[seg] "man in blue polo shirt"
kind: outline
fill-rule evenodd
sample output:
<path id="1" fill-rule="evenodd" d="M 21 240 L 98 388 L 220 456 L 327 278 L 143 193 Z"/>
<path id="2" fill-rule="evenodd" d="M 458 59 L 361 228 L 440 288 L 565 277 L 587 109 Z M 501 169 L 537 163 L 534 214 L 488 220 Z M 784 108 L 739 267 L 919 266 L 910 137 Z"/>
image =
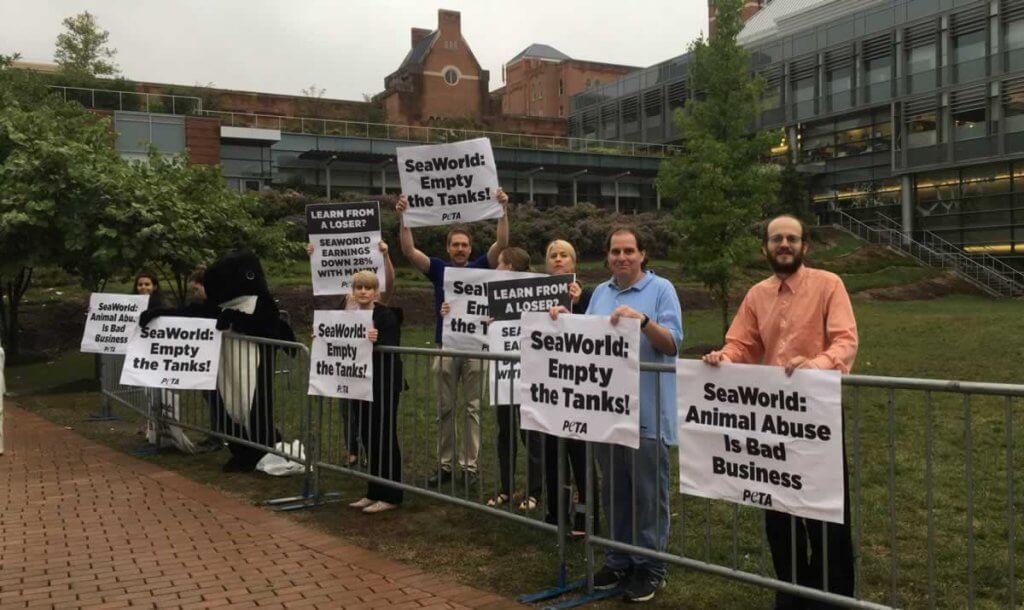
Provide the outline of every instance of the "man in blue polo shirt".
<path id="1" fill-rule="evenodd" d="M 675 374 L 649 371 L 640 373 L 640 445 L 638 451 L 619 445 L 595 445 L 595 454 L 602 476 L 601 496 L 613 539 L 663 552 L 668 545 L 670 470 L 668 446 L 677 444 L 677 430 Z M 640 361 L 673 364 L 683 337 L 681 308 L 675 288 L 670 282 L 645 269 L 646 251 L 641 238 L 633 228 L 621 227 L 612 230 L 606 238 L 607 263 L 613 277 L 594 289 L 586 314 L 610 316 L 612 325 L 622 318 L 640 319 L 641 336 Z M 665 582 L 666 566 L 662 561 L 607 549 L 605 565 L 594 575 L 594 588 L 605 589 L 622 586 L 625 598 L 637 602 L 650 600 Z M 633 523 L 637 528 L 634 539 Z"/>
<path id="2" fill-rule="evenodd" d="M 477 461 L 480 445 L 480 396 L 484 371 L 483 361 L 459 357 L 435 358 L 432 369 L 438 376 L 438 449 L 440 469 L 428 482 L 433 487 L 452 481 L 454 464 L 457 460 L 469 484 L 475 483 L 478 477 Z M 444 271 L 449 266 L 486 269 L 496 267 L 499 254 L 508 246 L 509 232 L 508 209 L 508 196 L 500 187 L 495 195 L 505 212 L 497 223 L 496 239 L 485 255 L 472 259 L 472 239 L 467 229 L 456 226 L 448 232 L 446 245 L 449 260 L 429 256 L 416 248 L 411 229 L 405 226 L 404 213 L 408 206 L 407 198 L 402 194 L 396 206 L 400 221 L 400 242 L 403 254 L 415 267 L 429 278 L 434 288 L 435 322 L 435 342 L 440 347 L 442 342 L 442 318 L 440 311 L 444 298 Z M 457 399 L 460 387 L 467 420 L 456 457 L 456 431 L 455 418 Z"/>

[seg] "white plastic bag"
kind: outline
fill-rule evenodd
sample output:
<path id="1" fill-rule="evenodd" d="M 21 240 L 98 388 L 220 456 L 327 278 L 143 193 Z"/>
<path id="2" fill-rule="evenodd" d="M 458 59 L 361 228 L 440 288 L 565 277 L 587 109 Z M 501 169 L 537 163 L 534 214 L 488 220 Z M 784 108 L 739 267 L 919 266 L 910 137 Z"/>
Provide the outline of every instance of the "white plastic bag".
<path id="1" fill-rule="evenodd" d="M 290 443 L 280 442 L 275 445 L 275 449 L 299 461 L 293 461 L 268 452 L 257 464 L 256 469 L 272 476 L 286 476 L 303 473 L 306 467 L 300 462 L 305 460 L 304 448 L 298 439 Z"/>

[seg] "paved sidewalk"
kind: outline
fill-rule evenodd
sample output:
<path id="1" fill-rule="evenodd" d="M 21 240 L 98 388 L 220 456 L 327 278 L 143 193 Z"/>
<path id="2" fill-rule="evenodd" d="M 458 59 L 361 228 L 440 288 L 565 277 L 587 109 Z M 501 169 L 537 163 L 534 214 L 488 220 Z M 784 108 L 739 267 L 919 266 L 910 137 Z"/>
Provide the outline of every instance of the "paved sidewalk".
<path id="1" fill-rule="evenodd" d="M 520 606 L 499 596 L 443 580 L 413 567 L 402 565 L 228 496 L 156 466 L 101 446 L 7 403 L 7 450 L 0 458 L 0 607 L 111 608 L 133 606 L 169 608 L 258 607 L 279 608 L 511 608 Z"/>

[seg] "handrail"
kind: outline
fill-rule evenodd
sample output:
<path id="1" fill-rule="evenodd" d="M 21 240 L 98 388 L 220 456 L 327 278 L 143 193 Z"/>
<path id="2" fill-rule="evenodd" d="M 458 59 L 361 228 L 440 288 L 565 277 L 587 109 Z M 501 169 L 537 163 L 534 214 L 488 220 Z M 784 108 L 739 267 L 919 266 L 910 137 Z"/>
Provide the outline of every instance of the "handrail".
<path id="1" fill-rule="evenodd" d="M 272 129 L 288 132 L 312 135 L 333 135 L 355 138 L 379 138 L 426 143 L 451 142 L 482 137 L 489 137 L 496 147 L 537 149 L 542 150 L 565 150 L 598 154 L 616 154 L 628 156 L 659 157 L 669 156 L 681 150 L 678 146 L 640 142 L 614 141 L 572 137 L 528 134 L 461 128 L 407 125 L 334 119 L 273 115 L 227 111 L 206 110 L 201 114 L 221 119 L 223 125 L 231 127 L 237 126 Z"/>
<path id="2" fill-rule="evenodd" d="M 131 91 L 75 87 L 56 85 L 50 85 L 49 89 L 60 91 L 64 102 L 68 102 L 68 92 L 80 92 L 85 95 L 73 95 L 72 100 L 78 102 L 87 108 L 122 111 L 159 112 L 174 114 L 199 114 L 203 112 L 201 97 Z M 144 99 L 144 106 L 126 107 L 126 99 Z M 116 109 L 112 104 L 97 103 L 97 93 L 102 103 L 105 98 L 113 101 L 112 95 L 117 95 L 117 104 Z M 151 100 L 156 100 L 161 105 L 151 104 Z M 169 107 L 165 101 L 169 99 Z"/>
<path id="3" fill-rule="evenodd" d="M 986 253 L 973 254 L 965 252 L 959 247 L 944 239 L 935 233 L 924 229 L 919 229 L 926 239 L 923 243 L 933 242 L 954 253 L 965 256 L 984 266 L 990 266 L 1000 274 L 1009 275 L 1009 279 L 1019 284 L 1024 290 L 1024 273 L 1016 269 L 1002 261 Z M 880 212 L 877 212 L 877 217 L 883 224 L 902 232 L 902 226 L 891 218 Z"/>
<path id="4" fill-rule="evenodd" d="M 994 269 L 984 266 L 962 252 L 944 252 L 932 246 L 913 239 L 900 229 L 873 227 L 840 210 L 834 211 L 840 222 L 839 226 L 863 239 L 888 246 L 904 253 L 926 265 L 943 269 L 951 269 L 966 280 L 994 296 L 1015 296 L 1024 292 L 1024 288 Z"/>

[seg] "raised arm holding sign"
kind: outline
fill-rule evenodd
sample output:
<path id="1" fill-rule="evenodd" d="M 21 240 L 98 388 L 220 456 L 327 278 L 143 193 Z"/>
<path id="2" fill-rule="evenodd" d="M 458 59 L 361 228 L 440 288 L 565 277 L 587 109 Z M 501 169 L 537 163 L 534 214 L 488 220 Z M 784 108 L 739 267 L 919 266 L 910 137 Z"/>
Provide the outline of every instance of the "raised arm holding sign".
<path id="1" fill-rule="evenodd" d="M 409 209 L 405 219 L 408 227 L 433 226 L 500 218 L 504 213 L 497 199 L 498 184 L 497 173 L 489 138 L 481 138 L 447 144 L 404 147 L 397 148 L 397 163 L 403 193 L 408 197 Z"/>
<path id="2" fill-rule="evenodd" d="M 434 486 L 451 480 L 456 457 L 454 414 L 456 396 L 461 388 L 467 417 L 475 423 L 470 424 L 459 450 L 458 460 L 469 479 L 476 480 L 477 458 L 479 450 L 479 411 L 482 365 L 481 361 L 447 357 L 435 359 L 434 367 L 439 383 L 438 413 L 439 425 L 439 472 L 427 482 Z M 472 240 L 467 229 L 456 227 L 449 231 L 446 243 L 448 260 L 429 256 L 416 247 L 411 228 L 404 222 L 410 203 L 404 194 L 395 205 L 400 219 L 400 242 L 404 257 L 431 280 L 434 290 L 435 322 L 435 341 L 439 346 L 442 341 L 442 318 L 440 310 L 444 297 L 445 270 L 449 268 L 489 269 L 497 266 L 499 255 L 508 245 L 508 196 L 497 188 L 497 202 L 506 211 L 497 224 L 496 239 L 484 256 L 472 259 Z"/>
<path id="3" fill-rule="evenodd" d="M 381 241 L 379 202 L 363 202 L 359 203 L 333 203 L 308 205 L 306 209 L 307 228 L 311 245 L 311 270 L 314 295 L 351 294 L 350 276 L 361 270 L 371 270 L 377 275 L 382 291 L 389 290 L 384 259 L 378 245 Z"/>

